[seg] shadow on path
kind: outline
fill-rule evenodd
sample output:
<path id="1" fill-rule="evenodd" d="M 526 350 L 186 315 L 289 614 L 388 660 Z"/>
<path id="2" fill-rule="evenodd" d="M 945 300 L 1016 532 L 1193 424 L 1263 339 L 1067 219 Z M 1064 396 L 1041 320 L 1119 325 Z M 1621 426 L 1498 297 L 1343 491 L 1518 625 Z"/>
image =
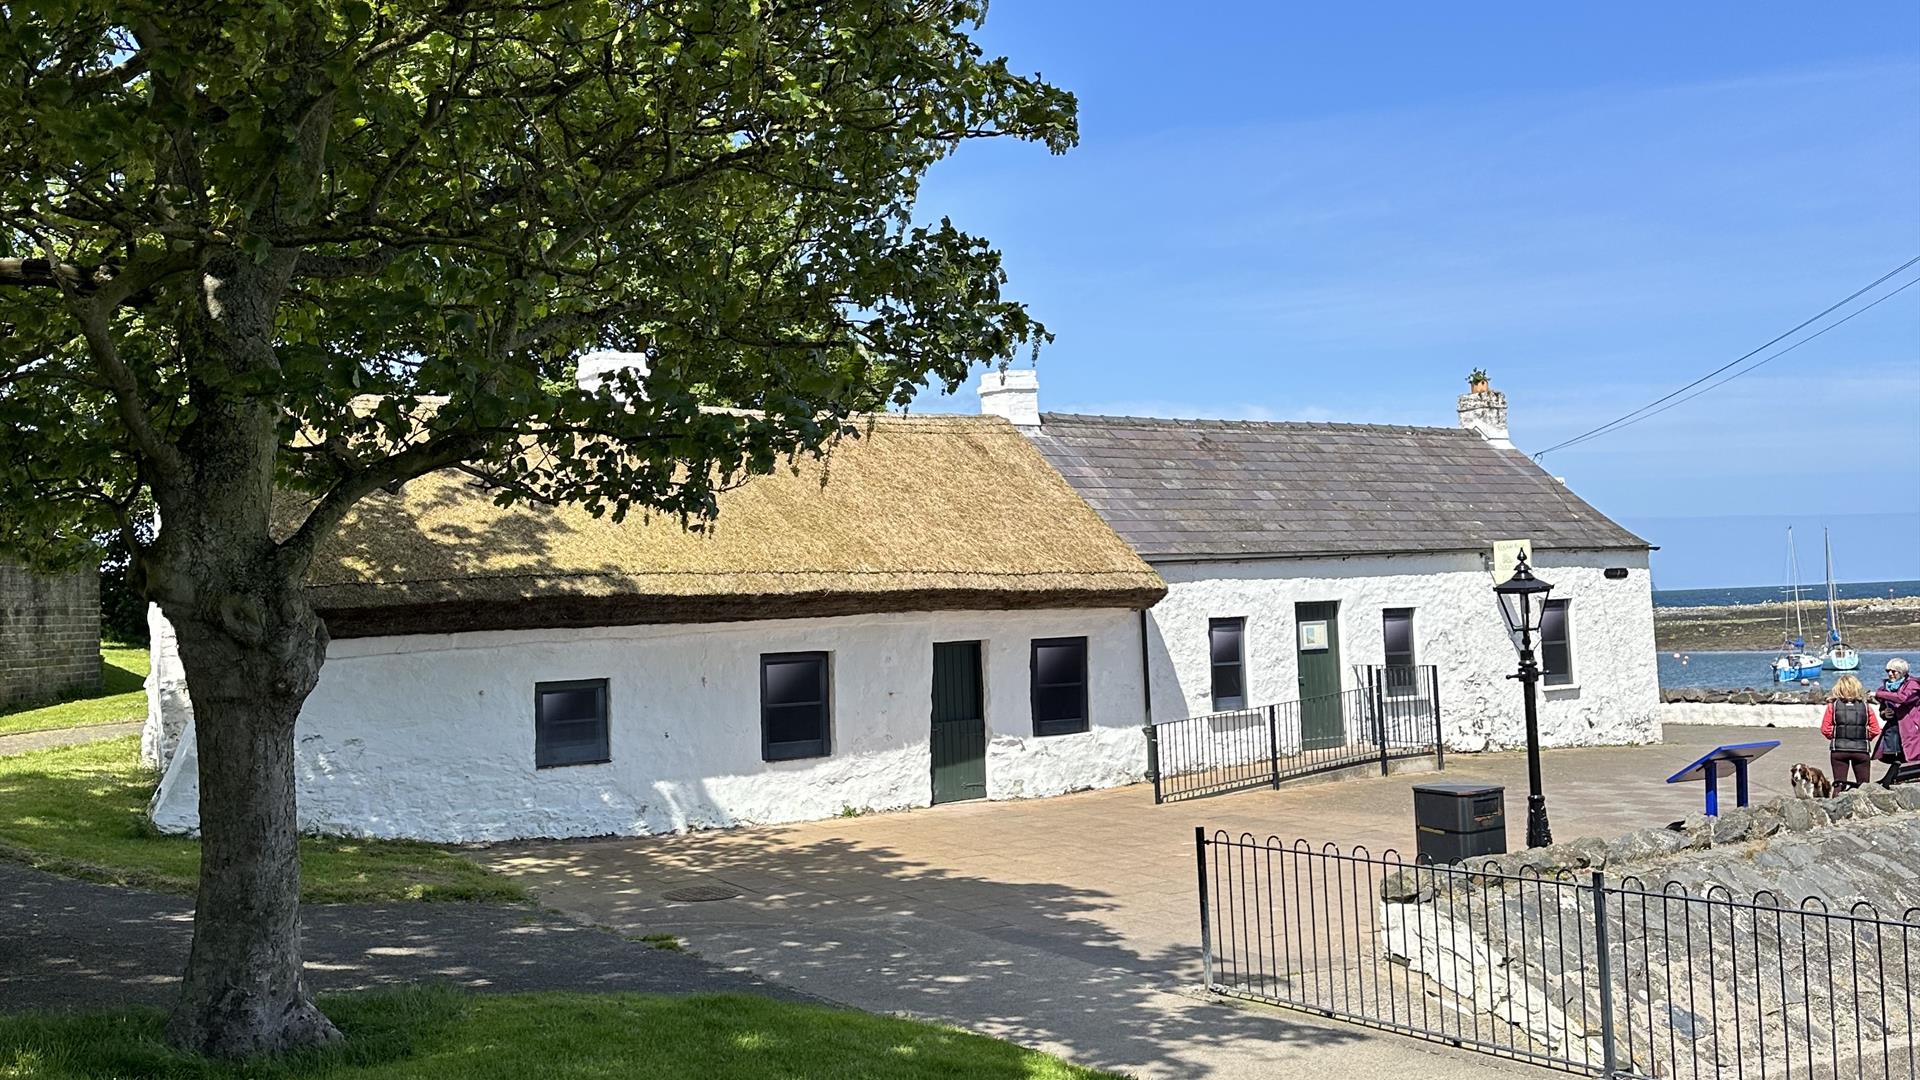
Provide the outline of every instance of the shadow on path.
<path id="1" fill-rule="evenodd" d="M 303 910 L 307 978 L 315 991 L 340 991 L 423 981 L 478 990 L 517 991 L 540 990 L 679 992 L 750 992 L 797 999 L 806 996 L 688 955 L 664 951 L 525 907 L 486 904 L 418 903 L 381 905 L 307 905 Z M 0 1011 L 107 1008 L 133 1004 L 165 1006 L 172 1002 L 190 943 L 192 903 L 188 898 L 71 880 L 0 860 Z"/>

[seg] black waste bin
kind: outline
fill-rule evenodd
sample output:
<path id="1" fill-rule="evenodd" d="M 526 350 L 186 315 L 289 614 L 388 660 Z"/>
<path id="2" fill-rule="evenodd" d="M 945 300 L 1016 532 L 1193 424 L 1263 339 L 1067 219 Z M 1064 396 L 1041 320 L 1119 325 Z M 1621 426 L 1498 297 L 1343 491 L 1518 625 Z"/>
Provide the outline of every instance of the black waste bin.
<path id="1" fill-rule="evenodd" d="M 1507 849 L 1504 812 L 1504 790 L 1503 786 L 1465 783 L 1433 783 L 1413 786 L 1417 853 L 1423 860 L 1438 863 L 1454 863 L 1469 857 L 1505 853 Z"/>

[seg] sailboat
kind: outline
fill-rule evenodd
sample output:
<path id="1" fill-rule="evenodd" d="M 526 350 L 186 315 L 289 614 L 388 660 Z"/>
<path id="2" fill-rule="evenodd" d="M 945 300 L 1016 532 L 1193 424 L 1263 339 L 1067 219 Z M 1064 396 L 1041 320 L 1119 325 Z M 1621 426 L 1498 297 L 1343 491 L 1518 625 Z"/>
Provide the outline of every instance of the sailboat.
<path id="1" fill-rule="evenodd" d="M 1831 549 L 1830 531 L 1823 527 L 1823 538 L 1825 544 L 1827 595 L 1828 639 L 1822 657 L 1825 668 L 1838 671 L 1856 671 L 1861 661 L 1858 652 L 1843 640 L 1837 609 Z"/>
<path id="2" fill-rule="evenodd" d="M 1819 677 L 1823 663 L 1822 656 L 1806 651 L 1798 565 L 1791 527 L 1787 530 L 1789 553 L 1789 572 L 1791 596 L 1791 618 L 1795 633 L 1787 638 L 1783 652 L 1771 665 L 1774 682 L 1787 683 Z"/>

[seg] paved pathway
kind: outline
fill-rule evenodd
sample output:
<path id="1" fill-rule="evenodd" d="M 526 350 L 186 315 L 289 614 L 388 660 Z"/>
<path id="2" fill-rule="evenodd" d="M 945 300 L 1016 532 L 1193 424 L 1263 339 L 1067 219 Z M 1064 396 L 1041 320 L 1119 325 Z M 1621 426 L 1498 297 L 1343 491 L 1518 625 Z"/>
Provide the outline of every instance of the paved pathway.
<path id="1" fill-rule="evenodd" d="M 101 741 L 141 732 L 143 721 L 123 722 L 48 729 L 0 736 L 0 757 L 51 747 Z"/>
<path id="2" fill-rule="evenodd" d="M 536 990 L 694 992 L 734 991 L 800 997 L 796 992 L 683 953 L 667 952 L 528 907 L 452 903 L 315 905 L 303 909 L 307 977 L 315 990 L 336 991 L 426 981 L 484 990 Z M 94 1008 L 135 1004 L 168 1005 L 176 989 L 190 940 L 192 903 L 185 897 L 79 882 L 0 860 L 0 1012 L 47 1008 Z"/>
<path id="3" fill-rule="evenodd" d="M 1148 1076 L 1230 1078 L 1275 1075 L 1277 1069 L 1334 1069 L 1351 1077 L 1391 1076 L 1413 1067 L 1471 1077 L 1521 1068 L 1393 1036 L 1305 1020 L 1298 1014 L 1235 1008 L 1191 997 L 1198 970 L 1193 827 L 1409 850 L 1412 838 L 1410 786 L 1422 777 L 1402 775 L 1252 792 L 1156 807 L 1146 786 L 1023 802 L 959 804 L 912 812 L 683 836 L 501 845 L 477 854 L 486 865 L 523 876 L 544 902 L 591 921 L 632 932 L 673 931 L 706 956 L 847 1004 L 943 1019 L 1098 1065 Z M 1544 766 L 1557 837 L 1610 836 L 1674 820 L 1699 809 L 1698 787 L 1669 787 L 1663 779 L 1713 744 L 1779 736 L 1787 743 L 1756 774 L 1756 798 L 1785 793 L 1787 768 L 1795 760 L 1824 761 L 1824 745 L 1815 731 L 1675 727 L 1659 746 L 1551 751 Z M 1525 755 L 1507 753 L 1450 757 L 1445 778 L 1506 784 L 1511 844 L 1524 837 Z M 732 886 L 738 899 L 676 904 L 662 894 L 693 883 Z"/>

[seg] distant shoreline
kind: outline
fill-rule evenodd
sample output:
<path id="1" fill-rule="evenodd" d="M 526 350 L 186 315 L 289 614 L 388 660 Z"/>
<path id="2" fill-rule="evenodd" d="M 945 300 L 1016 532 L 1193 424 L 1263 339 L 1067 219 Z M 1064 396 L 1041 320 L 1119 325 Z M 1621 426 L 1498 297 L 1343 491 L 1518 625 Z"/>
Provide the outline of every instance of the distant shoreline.
<path id="1" fill-rule="evenodd" d="M 1778 603 L 1706 607 L 1655 607 L 1654 614 L 1656 645 L 1659 651 L 1771 650 L 1781 648 L 1783 620 L 1790 617 L 1789 605 Z M 1849 644 L 1859 649 L 1920 651 L 1920 597 L 1843 600 L 1837 603 L 1844 634 Z M 1823 604 L 1805 606 L 1807 642 L 1816 649 L 1825 638 L 1825 617 Z"/>

